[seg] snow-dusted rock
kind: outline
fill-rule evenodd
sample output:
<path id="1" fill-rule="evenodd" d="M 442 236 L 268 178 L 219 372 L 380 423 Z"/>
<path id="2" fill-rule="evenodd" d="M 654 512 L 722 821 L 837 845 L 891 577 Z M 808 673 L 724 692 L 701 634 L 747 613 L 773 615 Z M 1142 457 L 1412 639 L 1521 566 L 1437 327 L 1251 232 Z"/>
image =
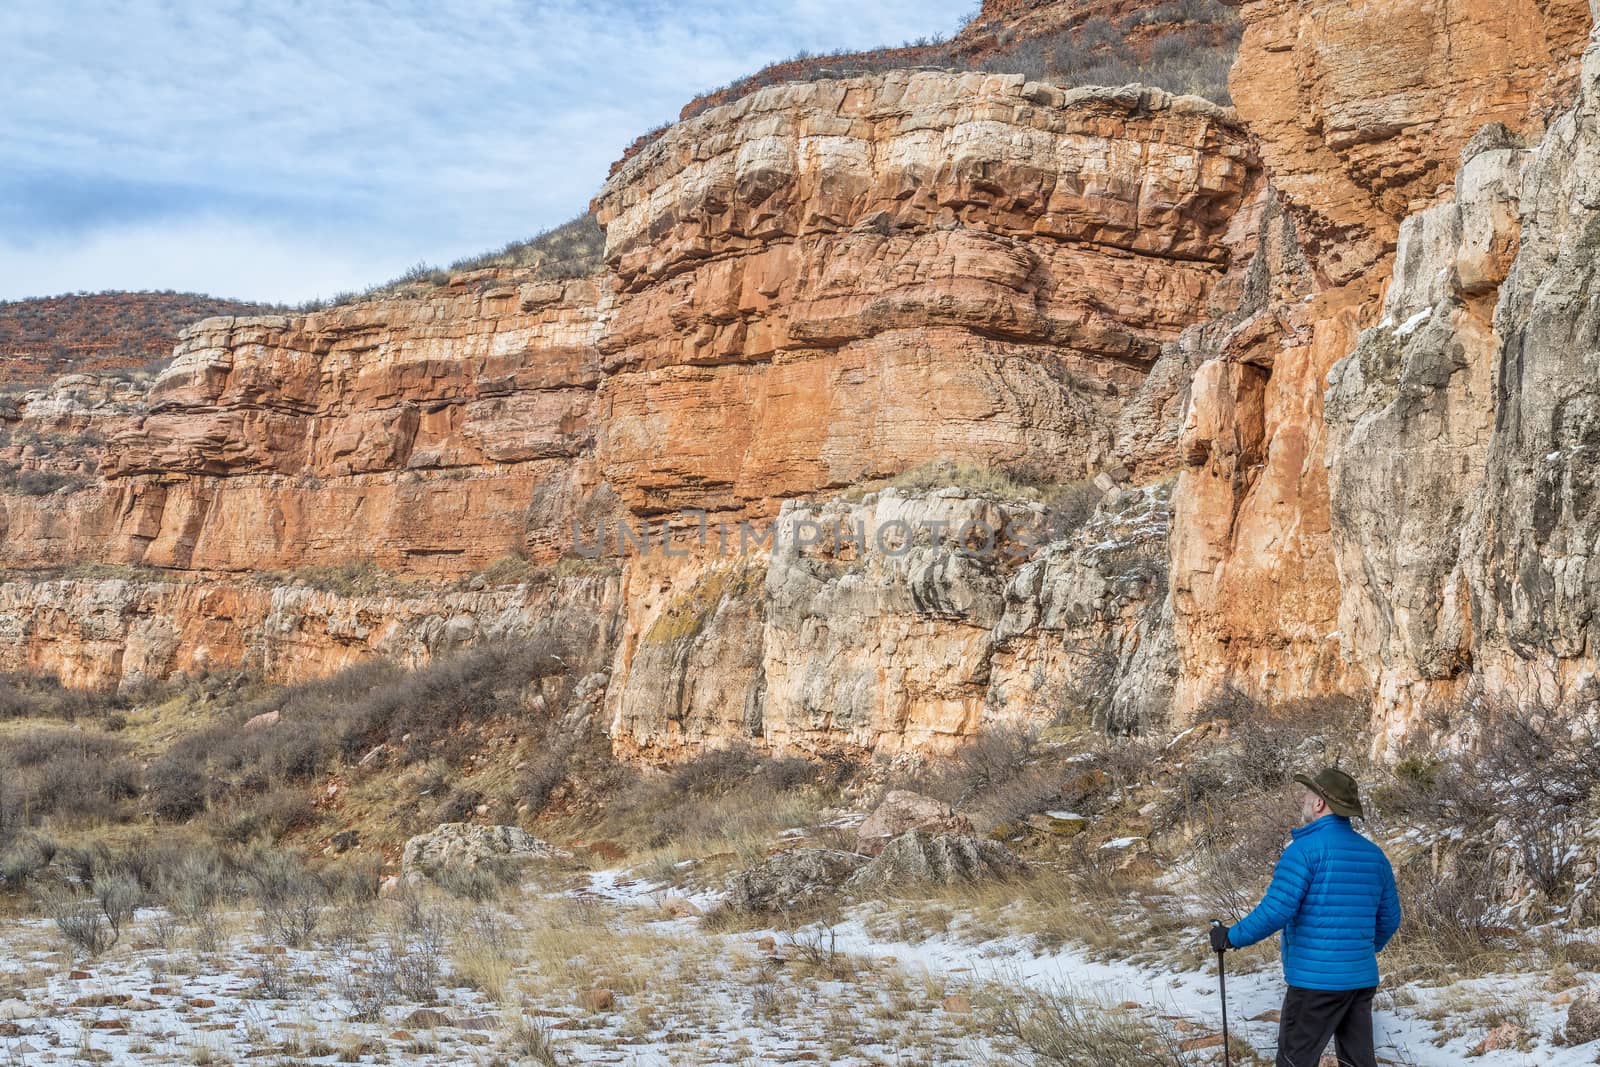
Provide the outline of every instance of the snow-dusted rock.
<path id="1" fill-rule="evenodd" d="M 972 828 L 968 820 L 942 801 L 907 790 L 891 790 L 857 830 L 856 851 L 868 856 L 877 856 L 894 839 L 914 829 L 961 833 L 970 832 Z"/>
<path id="2" fill-rule="evenodd" d="M 473 869 L 487 862 L 526 862 L 572 858 L 570 854 L 511 826 L 481 826 L 463 823 L 446 823 L 425 834 L 411 838 L 405 845 L 402 858 L 402 873 L 407 880 L 436 879 L 443 873 Z"/>
<path id="3" fill-rule="evenodd" d="M 1600 990 L 1591 989 L 1585 991 L 1573 999 L 1568 1008 L 1565 1030 L 1566 1041 L 1570 1045 L 1582 1045 L 1600 1038 Z"/>
<path id="4" fill-rule="evenodd" d="M 891 841 L 878 856 L 848 879 L 847 888 L 856 893 L 875 895 L 891 894 L 902 888 L 957 885 L 985 880 L 1013 878 L 1026 872 L 1027 865 L 1000 843 L 968 835 L 913 831 Z"/>
<path id="5" fill-rule="evenodd" d="M 868 862 L 855 853 L 826 849 L 796 849 L 780 853 L 737 875 L 730 882 L 726 900 L 728 906 L 740 911 L 761 913 L 786 911 L 813 905 L 833 895 L 847 878 Z"/>

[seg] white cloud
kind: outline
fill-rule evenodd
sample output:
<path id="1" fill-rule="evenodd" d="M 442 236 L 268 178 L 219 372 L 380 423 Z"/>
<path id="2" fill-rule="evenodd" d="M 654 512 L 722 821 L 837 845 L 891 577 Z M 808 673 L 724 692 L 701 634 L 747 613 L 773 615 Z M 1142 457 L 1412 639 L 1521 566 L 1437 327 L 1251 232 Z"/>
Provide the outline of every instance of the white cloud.
<path id="1" fill-rule="evenodd" d="M 33 244 L 0 243 L 0 293 L 23 295 L 111 289 L 170 289 L 206 292 L 223 297 L 295 304 L 309 297 L 359 289 L 398 273 L 394 266 L 424 257 L 395 243 L 379 247 L 357 242 L 328 241 L 309 231 L 284 230 L 225 218 L 208 217 L 101 227 L 70 239 L 56 238 Z"/>
<path id="2" fill-rule="evenodd" d="M 582 209 L 624 147 L 642 131 L 673 118 L 691 97 L 800 50 L 871 46 L 955 28 L 974 0 L 805 0 L 780 6 L 713 0 L 698 3 L 481 0 L 472 6 L 366 0 L 336 5 L 309 2 L 93 5 L 71 0 L 50 6 L 0 8 L 0 68 L 14 87 L 0 116 L 0 196 L 18 201 L 9 213 L 0 206 L 0 297 L 82 288 L 172 286 L 245 296 L 297 299 L 381 281 L 419 259 L 447 261 L 559 223 Z M 251 263 L 229 265 L 229 250 L 254 246 Z"/>

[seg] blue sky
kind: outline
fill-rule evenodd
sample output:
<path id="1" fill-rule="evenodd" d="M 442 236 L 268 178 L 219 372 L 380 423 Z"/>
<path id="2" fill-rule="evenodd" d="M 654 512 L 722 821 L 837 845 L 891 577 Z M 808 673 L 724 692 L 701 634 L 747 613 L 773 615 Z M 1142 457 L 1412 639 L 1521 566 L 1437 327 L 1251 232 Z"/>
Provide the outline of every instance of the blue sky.
<path id="1" fill-rule="evenodd" d="M 688 98 L 803 49 L 862 48 L 956 30 L 977 0 L 808 0 L 779 4 L 747 0 L 595 0 L 432 2 L 90 3 L 25 0 L 0 7 L 0 300 L 77 290 L 167 288 L 289 303 L 382 282 L 420 260 L 441 263 L 531 235 L 581 212 L 624 147 L 639 133 L 674 118 Z"/>

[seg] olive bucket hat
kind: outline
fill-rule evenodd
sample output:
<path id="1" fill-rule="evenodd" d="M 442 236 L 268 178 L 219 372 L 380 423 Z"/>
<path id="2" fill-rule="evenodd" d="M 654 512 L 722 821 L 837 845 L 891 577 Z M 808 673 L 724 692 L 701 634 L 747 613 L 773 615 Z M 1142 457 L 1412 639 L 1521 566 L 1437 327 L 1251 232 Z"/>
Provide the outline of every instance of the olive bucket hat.
<path id="1" fill-rule="evenodd" d="M 1313 778 L 1303 774 L 1295 774 L 1294 780 L 1310 789 L 1324 800 L 1334 814 L 1349 817 L 1364 816 L 1357 783 L 1351 776 L 1335 768 L 1327 768 Z"/>

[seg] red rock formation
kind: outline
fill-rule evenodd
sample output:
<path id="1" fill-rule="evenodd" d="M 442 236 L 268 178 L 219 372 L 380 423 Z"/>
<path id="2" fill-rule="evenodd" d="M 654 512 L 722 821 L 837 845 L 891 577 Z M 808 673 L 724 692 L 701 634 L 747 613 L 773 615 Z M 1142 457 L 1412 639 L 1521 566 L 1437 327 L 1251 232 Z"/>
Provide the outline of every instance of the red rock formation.
<path id="1" fill-rule="evenodd" d="M 1222 237 L 1255 182 L 1252 154 L 1221 108 L 1152 91 L 1064 91 L 1009 76 L 903 74 L 771 88 L 685 123 L 625 165 L 597 201 L 619 290 L 615 326 L 601 344 L 606 371 L 599 455 L 607 481 L 636 513 L 688 508 L 767 514 L 781 498 L 853 484 L 943 457 L 1043 467 L 1078 478 L 1109 461 L 1120 407 L 1143 380 L 1164 344 L 1201 317 L 1231 255 Z"/>
<path id="2" fill-rule="evenodd" d="M 1166 344 L 1208 313 L 1238 244 L 1228 230 L 1260 177 L 1244 134 L 1218 107 L 1149 90 L 1067 91 L 1013 77 L 902 73 L 774 88 L 695 119 L 628 163 L 600 196 L 611 271 L 591 281 L 534 284 L 505 271 L 465 277 L 448 287 L 292 318 L 213 319 L 190 331 L 150 393 L 113 399 L 80 384 L 27 394 L 6 418 L 15 442 L 49 427 L 98 427 L 97 471 L 54 493 L 0 495 L 1 563 L 11 572 L 70 567 L 63 582 L 4 587 L 22 622 L 0 645 L 0 665 L 60 669 L 75 683 L 102 683 L 249 660 L 286 679 L 324 672 L 360 655 L 400 648 L 409 657 L 450 646 L 414 594 L 339 596 L 285 631 L 280 574 L 362 560 L 405 580 L 460 580 L 515 552 L 552 564 L 567 545 L 573 520 L 643 519 L 697 506 L 733 517 L 773 515 L 787 498 L 851 485 L 941 458 L 1041 469 L 1068 480 L 1110 461 L 1122 416 Z M 974 724 L 987 685 L 978 667 L 928 683 L 925 699 L 894 697 L 851 744 L 947 742 Z M 663 567 L 653 560 L 630 563 L 626 594 L 589 609 L 619 619 L 619 668 L 703 577 L 705 559 Z M 549 613 L 552 591 L 537 589 L 458 614 L 533 620 Z M 827 738 L 792 721 L 788 695 L 774 704 L 771 734 L 825 746 Z M 47 473 L 66 453 L 12 450 L 16 462 Z M 705 692 L 744 693 L 732 669 L 704 675 Z M 97 579 L 84 566 L 158 568 Z M 1152 472 L 1173 464 L 1172 442 L 1148 456 Z"/>
<path id="3" fill-rule="evenodd" d="M 606 703 L 619 751 L 655 758 L 739 736 L 798 749 L 947 750 L 987 720 L 1036 720 L 1070 706 L 1121 726 L 1197 707 L 1226 684 L 1278 699 L 1375 687 L 1395 704 L 1464 684 L 1471 671 L 1564 691 L 1589 674 L 1581 560 L 1517 528 L 1523 501 L 1550 512 L 1557 496 L 1529 470 L 1587 446 L 1582 425 L 1558 428 L 1547 397 L 1515 395 L 1546 455 L 1495 435 L 1490 386 L 1501 320 L 1555 348 L 1571 298 L 1542 291 L 1519 249 L 1582 275 L 1556 221 L 1580 210 L 1584 139 L 1569 118 L 1541 163 L 1543 224 L 1518 225 L 1518 136 L 1538 136 L 1567 89 L 1589 16 L 1576 0 L 1476 0 L 1466 3 L 1245 0 L 1245 51 L 1232 79 L 1240 113 L 1154 90 L 1069 90 L 1012 76 L 922 71 L 785 83 L 706 109 L 629 155 L 595 202 L 607 232 L 606 270 L 588 280 L 543 284 L 517 271 L 480 271 L 448 286 L 297 318 L 216 318 L 190 331 L 150 392 L 81 377 L 1 403 L 0 666 L 58 669 L 76 684 L 104 684 L 241 661 L 295 679 L 376 653 L 416 660 L 478 637 L 582 620 L 614 672 Z M 1101 510 L 1027 561 L 918 542 L 906 562 L 869 559 L 847 545 L 800 546 L 780 560 L 723 560 L 685 536 L 691 508 L 722 518 L 996 515 L 1042 523 L 1038 501 L 968 488 L 836 492 L 949 459 L 1073 479 L 1125 464 L 1141 487 L 1107 476 Z M 685 555 L 572 563 L 571 526 L 670 519 Z M 1130 7 L 1106 3 L 989 3 L 964 40 L 1005 34 Z M 1496 493 L 1472 526 L 1522 561 L 1514 574 L 1486 548 L 1457 567 L 1418 531 L 1462 528 L 1457 505 L 1482 484 Z M 1350 442 L 1450 441 L 1399 493 L 1380 490 L 1402 467 L 1356 461 Z M 313 589 L 304 569 L 372 560 L 393 586 L 360 594 Z M 1389 309 L 1430 310 L 1426 347 L 1412 347 L 1400 322 L 1375 326 Z M 483 570 L 519 553 L 548 568 L 491 586 Z M 1544 362 L 1566 398 L 1582 394 L 1585 366 Z M 1400 233 L 1428 246 L 1389 284 Z M 1391 400 L 1391 378 L 1431 403 L 1422 416 Z M 1576 474 L 1559 497 L 1563 517 L 1589 498 Z M 1532 647 L 1559 667 L 1525 671 L 1514 662 Z M 1454 186 L 1462 150 L 1486 160 Z M 1493 607 L 1491 643 L 1476 629 L 1478 605 Z M 1487 120 L 1505 123 L 1493 146 L 1474 135 Z M 1492 306 L 1508 276 L 1515 300 Z"/>
<path id="4" fill-rule="evenodd" d="M 1585 0 L 1490 0 L 1445 8 L 1427 2 L 1349 3 L 1344 0 L 1244 0 L 1245 35 L 1230 84 L 1240 115 L 1256 135 L 1276 194 L 1288 211 L 1256 265 L 1258 281 L 1236 315 L 1206 330 L 1207 361 L 1197 372 L 1182 446 L 1188 466 L 1179 487 L 1173 535 L 1174 605 L 1183 673 L 1178 710 L 1192 711 L 1225 682 L 1276 699 L 1362 689 L 1383 672 L 1372 659 L 1385 654 L 1340 632 L 1341 601 L 1371 574 L 1340 573 L 1335 562 L 1323 396 L 1329 371 L 1354 348 L 1360 331 L 1376 323 L 1403 218 L 1451 195 L 1462 150 L 1484 124 L 1495 120 L 1527 134 L 1542 130 L 1548 108 L 1565 101 L 1590 22 Z"/>

